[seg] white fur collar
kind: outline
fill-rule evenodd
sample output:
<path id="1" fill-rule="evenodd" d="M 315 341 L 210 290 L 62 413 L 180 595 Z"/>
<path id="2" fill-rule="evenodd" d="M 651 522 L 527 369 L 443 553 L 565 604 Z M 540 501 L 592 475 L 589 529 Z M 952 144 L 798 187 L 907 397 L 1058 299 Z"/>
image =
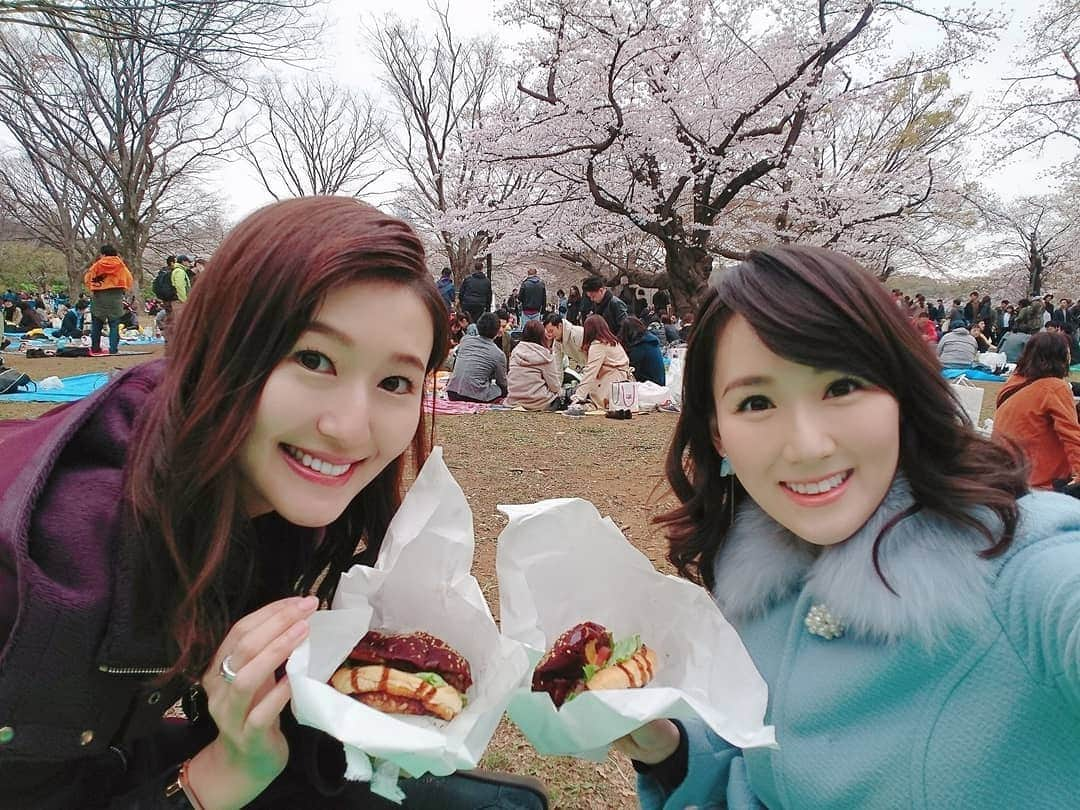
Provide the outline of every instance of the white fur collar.
<path id="1" fill-rule="evenodd" d="M 910 639 L 929 649 L 946 641 L 953 630 L 975 623 L 985 611 L 990 563 L 976 554 L 988 545 L 983 534 L 924 510 L 899 521 L 883 538 L 878 557 L 881 570 L 898 596 L 891 593 L 873 570 L 872 547 L 881 529 L 889 519 L 915 503 L 908 482 L 899 474 L 884 500 L 860 530 L 841 544 L 824 548 L 816 558 L 813 547 L 770 518 L 749 498 L 743 503 L 715 561 L 714 597 L 728 619 L 734 623 L 763 614 L 771 605 L 800 588 L 844 623 L 847 635 L 887 642 Z M 979 510 L 977 515 L 995 534 L 1001 525 L 990 510 Z"/>

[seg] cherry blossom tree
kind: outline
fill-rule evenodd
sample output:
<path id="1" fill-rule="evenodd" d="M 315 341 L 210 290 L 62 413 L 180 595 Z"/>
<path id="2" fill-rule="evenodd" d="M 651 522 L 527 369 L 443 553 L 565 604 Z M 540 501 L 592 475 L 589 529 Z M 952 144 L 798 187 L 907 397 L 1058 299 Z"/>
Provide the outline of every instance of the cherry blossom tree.
<path id="1" fill-rule="evenodd" d="M 507 21 L 537 32 L 524 46 L 518 90 L 532 102 L 516 112 L 503 109 L 498 125 L 489 125 L 486 158 L 541 171 L 543 187 L 567 184 L 599 208 L 660 242 L 665 267 L 655 286 L 668 285 L 677 307 L 694 302 L 716 256 L 739 259 L 760 238 L 797 238 L 801 233 L 853 235 L 890 207 L 908 210 L 921 200 L 930 186 L 930 163 L 911 158 L 902 176 L 887 177 L 886 159 L 875 161 L 872 182 L 866 170 L 844 172 L 826 166 L 830 135 L 854 124 L 841 108 L 893 93 L 898 83 L 944 71 L 973 57 L 995 32 L 998 19 L 990 12 L 937 10 L 922 0 L 864 0 L 841 5 L 826 0 L 785 0 L 765 6 L 751 0 L 512 0 L 503 13 Z M 906 67 L 883 61 L 892 46 L 892 25 L 906 16 L 935 24 L 942 33 L 940 42 Z M 851 198 L 830 215 L 820 205 L 841 192 Z M 862 202 L 888 187 L 886 200 L 868 208 Z M 845 178 L 851 179 L 860 194 L 839 187 Z M 818 189 L 817 200 L 802 198 L 810 188 Z M 849 215 L 838 228 L 839 210 Z"/>
<path id="2" fill-rule="evenodd" d="M 1080 202 L 1080 184 L 1073 182 L 1058 191 L 1041 195 L 1023 196 L 1007 201 L 995 196 L 983 196 L 974 200 L 993 234 L 985 252 L 989 258 L 998 262 L 997 278 L 1006 285 L 1025 289 L 1027 297 L 1040 295 L 1050 286 L 1067 295 L 1073 293 L 1080 280 L 1080 220 L 1075 216 Z"/>
<path id="3" fill-rule="evenodd" d="M 1003 128 L 1004 138 L 998 157 L 1007 157 L 1024 150 L 1041 150 L 1054 140 L 1080 147 L 1080 0 L 1051 0 L 1042 6 L 1027 27 L 1027 36 L 1015 60 L 1015 73 L 1006 78 L 1007 86 L 1000 103 L 998 125 Z"/>
<path id="4" fill-rule="evenodd" d="M 742 230 L 753 239 L 777 238 L 835 248 L 857 258 L 883 278 L 898 270 L 945 272 L 953 266 L 965 240 L 964 233 L 974 222 L 974 211 L 964 201 L 966 158 L 977 124 L 966 95 L 953 92 L 947 72 L 920 73 L 918 62 L 911 58 L 893 66 L 892 73 L 909 77 L 864 92 L 841 92 L 809 117 L 807 137 L 792 154 L 791 171 L 779 179 L 768 175 L 758 185 L 766 194 L 749 193 L 743 198 L 750 201 L 780 199 L 780 211 L 774 222 L 754 230 L 751 222 Z"/>

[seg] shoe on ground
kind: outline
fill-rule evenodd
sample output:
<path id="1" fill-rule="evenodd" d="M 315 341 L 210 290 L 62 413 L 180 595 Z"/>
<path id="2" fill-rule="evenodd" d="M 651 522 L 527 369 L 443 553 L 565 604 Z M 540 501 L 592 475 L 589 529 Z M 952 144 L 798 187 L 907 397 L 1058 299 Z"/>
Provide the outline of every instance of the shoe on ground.
<path id="1" fill-rule="evenodd" d="M 100 348 L 98 349 L 91 348 L 89 352 L 90 356 L 108 356 L 109 352 Z"/>

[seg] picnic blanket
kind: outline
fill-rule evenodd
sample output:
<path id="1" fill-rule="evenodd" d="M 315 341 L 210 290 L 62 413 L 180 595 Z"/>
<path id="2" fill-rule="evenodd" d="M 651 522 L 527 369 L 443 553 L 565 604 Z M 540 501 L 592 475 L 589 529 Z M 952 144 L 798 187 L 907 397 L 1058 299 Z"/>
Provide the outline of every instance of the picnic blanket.
<path id="1" fill-rule="evenodd" d="M 74 401 L 85 397 L 108 382 L 109 377 L 108 373 L 89 373 L 62 378 L 63 388 L 51 390 L 40 390 L 28 392 L 0 395 L 0 402 L 49 402 L 60 403 Z"/>
<path id="2" fill-rule="evenodd" d="M 977 381 L 1005 382 L 1008 377 L 999 375 L 973 368 L 945 368 L 941 371 L 946 379 L 956 379 L 964 375 L 968 380 Z"/>
<path id="3" fill-rule="evenodd" d="M 57 340 L 53 338 L 26 338 L 19 334 L 9 333 L 5 335 L 11 342 L 7 350 L 16 351 L 28 348 L 39 348 L 52 349 L 56 348 Z M 136 337 L 121 337 L 120 344 L 131 346 L 144 346 L 161 345 L 165 342 L 163 338 L 153 338 L 142 335 Z M 89 341 L 68 340 L 68 345 L 89 345 Z M 103 338 L 103 344 L 107 339 Z"/>
<path id="4" fill-rule="evenodd" d="M 450 415 L 457 414 L 473 414 L 482 413 L 493 410 L 509 410 L 508 406 L 498 405 L 492 405 L 480 403 L 451 401 L 441 396 L 436 396 L 434 400 L 434 413 Z M 425 393 L 423 405 L 423 412 L 431 414 L 433 409 L 432 393 L 429 388 Z"/>

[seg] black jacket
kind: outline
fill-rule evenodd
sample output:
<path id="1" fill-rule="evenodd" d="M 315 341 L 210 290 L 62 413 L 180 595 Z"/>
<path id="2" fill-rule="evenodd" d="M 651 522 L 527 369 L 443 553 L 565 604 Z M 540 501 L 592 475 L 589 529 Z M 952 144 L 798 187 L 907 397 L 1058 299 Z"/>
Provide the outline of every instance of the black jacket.
<path id="1" fill-rule="evenodd" d="M 492 288 L 490 282 L 482 271 L 476 271 L 464 279 L 460 288 L 459 298 L 462 308 L 469 311 L 480 310 L 485 312 L 490 311 L 492 300 Z"/>
<path id="2" fill-rule="evenodd" d="M 614 335 L 618 335 L 620 328 L 628 313 L 627 305 L 619 298 L 614 296 L 609 289 L 605 291 L 604 298 L 597 304 L 593 306 L 594 314 L 599 314 L 604 317 Z"/>
<path id="3" fill-rule="evenodd" d="M 538 276 L 529 276 L 521 284 L 518 296 L 520 308 L 524 312 L 533 313 L 542 311 L 546 305 L 547 300 L 545 284 Z"/>

